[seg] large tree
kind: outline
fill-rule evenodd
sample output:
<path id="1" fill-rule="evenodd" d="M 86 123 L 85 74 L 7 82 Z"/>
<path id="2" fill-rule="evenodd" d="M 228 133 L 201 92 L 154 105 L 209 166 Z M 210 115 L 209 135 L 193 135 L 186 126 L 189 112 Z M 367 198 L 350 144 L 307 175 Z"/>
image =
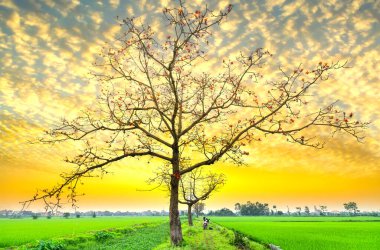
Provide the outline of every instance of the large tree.
<path id="1" fill-rule="evenodd" d="M 54 143 L 72 140 L 82 142 L 83 150 L 76 156 L 66 160 L 75 166 L 72 172 L 62 174 L 63 181 L 52 188 L 41 191 L 25 204 L 38 199 L 44 200 L 47 206 L 53 209 L 58 206 L 65 191 L 70 202 L 76 203 L 77 187 L 82 179 L 106 173 L 111 164 L 123 161 L 127 168 L 129 158 L 139 157 L 162 167 L 170 176 L 170 231 L 172 244 L 178 245 L 183 239 L 178 209 L 180 179 L 200 167 L 214 164 L 223 159 L 239 165 L 248 153 L 243 147 L 248 144 L 259 146 L 267 135 L 279 136 L 292 143 L 319 148 L 323 147 L 323 141 L 318 141 L 320 130 L 334 134 L 345 132 L 358 140 L 362 138 L 360 132 L 367 124 L 355 120 L 352 113 L 345 112 L 338 107 L 336 102 L 324 104 L 310 94 L 328 78 L 331 71 L 344 68 L 346 64 L 321 62 L 308 69 L 301 66 L 289 69 L 281 68 L 279 78 L 264 82 L 261 77 L 266 72 L 263 66 L 273 54 L 262 48 L 252 50 L 252 45 L 242 49 L 239 57 L 220 60 L 220 68 L 207 69 L 198 66 L 216 52 L 209 45 L 213 40 L 212 29 L 224 21 L 233 8 L 230 4 L 222 11 L 213 11 L 206 7 L 192 10 L 179 1 L 178 5 L 162 10 L 166 25 L 165 29 L 156 33 L 152 27 L 134 18 L 120 19 L 120 25 L 125 29 L 114 42 L 105 46 L 101 55 L 96 62 L 97 69 L 94 74 L 99 82 L 100 95 L 97 103 L 72 120 L 64 120 L 48 132 L 41 142 Z M 305 106 L 314 100 L 314 105 Z"/>

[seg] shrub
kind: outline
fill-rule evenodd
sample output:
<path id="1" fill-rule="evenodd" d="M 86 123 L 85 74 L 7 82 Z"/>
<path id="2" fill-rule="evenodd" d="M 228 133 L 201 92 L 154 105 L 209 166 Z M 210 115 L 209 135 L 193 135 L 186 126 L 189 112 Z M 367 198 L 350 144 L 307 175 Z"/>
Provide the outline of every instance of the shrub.
<path id="1" fill-rule="evenodd" d="M 233 244 L 239 249 L 250 249 L 250 242 L 248 238 L 244 235 L 236 231 L 234 231 L 234 233 L 235 235 Z"/>
<path id="2" fill-rule="evenodd" d="M 116 232 L 123 234 L 131 234 L 135 232 L 137 230 L 133 228 L 123 228 L 121 229 L 115 229 L 115 233 Z"/>
<path id="3" fill-rule="evenodd" d="M 113 238 L 113 234 L 109 233 L 111 232 L 101 231 L 97 231 L 99 232 L 96 232 L 94 236 L 95 236 L 96 241 L 103 242 L 111 238 Z"/>
<path id="4" fill-rule="evenodd" d="M 39 245 L 37 247 L 38 250 L 64 250 L 65 248 L 63 244 L 58 242 L 46 241 L 41 240 L 40 242 L 39 240 Z"/>
<path id="5" fill-rule="evenodd" d="M 39 214 L 33 214 L 32 217 L 35 221 L 36 218 L 37 220 L 39 216 L 37 215 Z"/>

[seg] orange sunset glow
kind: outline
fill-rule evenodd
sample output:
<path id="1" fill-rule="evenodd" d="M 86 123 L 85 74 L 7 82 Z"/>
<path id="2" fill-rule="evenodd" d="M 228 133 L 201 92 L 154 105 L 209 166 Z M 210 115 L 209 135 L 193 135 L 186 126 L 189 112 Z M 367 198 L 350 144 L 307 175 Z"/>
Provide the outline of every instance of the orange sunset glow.
<path id="1" fill-rule="evenodd" d="M 234 7 L 226 21 L 213 28 L 213 37 L 209 49 L 209 59 L 196 66 L 195 72 L 217 72 L 223 59 L 236 57 L 241 50 L 268 49 L 273 55 L 264 71 L 263 81 L 269 81 L 277 76 L 279 66 L 291 71 L 301 64 L 307 69 L 321 62 L 348 61 L 348 68 L 334 71 L 329 79 L 311 92 L 315 97 L 310 109 L 338 100 L 338 107 L 353 113 L 354 118 L 370 123 L 361 142 L 346 134 L 338 133 L 332 136 L 316 126 L 309 132 L 327 142 L 321 150 L 288 142 L 282 137 L 268 134 L 246 146 L 245 166 L 234 166 L 231 162 L 220 161 L 207 168 L 214 172 L 226 174 L 226 184 L 206 200 L 206 211 L 225 207 L 233 209 L 236 202 L 258 201 L 276 205 L 279 210 L 295 210 L 295 206 L 315 206 L 326 205 L 329 210 L 343 210 L 343 202 L 356 201 L 361 211 L 379 211 L 380 207 L 380 35 L 380 3 L 375 1 L 339 1 L 331 0 L 322 2 L 301 0 L 297 1 L 206 1 L 196 0 L 185 2 L 194 9 L 207 3 L 211 9 L 223 9 L 231 3 Z M 73 166 L 63 161 L 66 157 L 74 156 L 83 145 L 74 142 L 50 144 L 35 143 L 38 138 L 58 124 L 62 118 L 72 119 L 96 103 L 100 90 L 99 83 L 88 73 L 93 71 L 93 64 L 105 43 L 113 43 L 122 29 L 117 18 L 136 17 L 142 22 L 150 24 L 158 37 L 167 37 L 167 28 L 162 19 L 162 9 L 176 3 L 168 0 L 154 1 L 70 1 L 66 3 L 55 1 L 10 1 L 0 1 L 0 56 L 0 209 L 21 209 L 20 201 L 31 199 L 37 189 L 50 188 L 60 180 L 60 173 L 69 171 Z M 146 181 L 152 177 L 158 163 L 154 161 L 148 163 L 143 157 L 118 161 L 107 168 L 108 174 L 98 178 L 87 178 L 79 188 L 85 195 L 78 198 L 79 210 L 106 210 L 117 211 L 168 210 L 169 204 L 168 192 L 162 189 L 148 190 L 152 188 Z M 29 209 L 43 211 L 43 205 L 36 202 Z M 71 210 L 69 205 L 63 209 Z"/>

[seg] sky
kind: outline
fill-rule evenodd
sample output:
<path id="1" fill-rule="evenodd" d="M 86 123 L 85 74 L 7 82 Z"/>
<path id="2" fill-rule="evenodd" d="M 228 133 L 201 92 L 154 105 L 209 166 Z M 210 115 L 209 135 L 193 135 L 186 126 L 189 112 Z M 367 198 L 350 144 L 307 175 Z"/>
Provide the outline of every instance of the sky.
<path id="1" fill-rule="evenodd" d="M 209 8 L 224 9 L 230 2 L 234 6 L 229 18 L 213 31 L 212 57 L 203 69 L 211 73 L 221 58 L 232 57 L 242 49 L 267 48 L 274 54 L 272 63 L 273 69 L 283 67 L 292 69 L 300 65 L 315 65 L 320 61 L 328 62 L 348 60 L 350 68 L 338 71 L 314 93 L 319 103 L 339 100 L 339 105 L 352 112 L 361 120 L 371 122 L 363 143 L 358 143 L 354 138 L 344 135 L 328 138 L 325 148 L 320 150 L 293 145 L 276 138 L 270 138 L 259 145 L 249 145 L 250 154 L 246 160 L 246 166 L 238 167 L 222 162 L 210 167 L 213 171 L 226 173 L 227 183 L 206 202 L 206 209 L 233 208 L 236 202 L 258 201 L 276 205 L 279 210 L 295 210 L 296 206 L 326 205 L 331 210 L 343 210 L 343 203 L 356 200 L 361 210 L 380 210 L 380 48 L 380 2 L 367 0 L 331 0 L 321 1 L 305 0 L 233 1 L 207 1 Z M 30 199 L 36 190 L 54 185 L 59 178 L 59 173 L 71 168 L 63 160 L 67 155 L 74 154 L 77 146 L 30 144 L 47 129 L 51 128 L 63 118 L 72 118 L 96 101 L 97 84 L 89 75 L 92 65 L 105 42 L 113 43 L 120 29 L 116 17 L 139 17 L 141 21 L 151 24 L 159 35 L 164 35 L 166 29 L 161 17 L 163 8 L 175 5 L 173 1 L 123 1 L 119 0 L 99 1 L 23 1 L 1 0 L 0 8 L 0 209 L 20 209 L 19 201 Z M 149 188 L 145 181 L 152 176 L 152 168 L 137 160 L 118 163 L 111 167 L 111 173 L 101 179 L 89 179 L 81 189 L 87 194 L 79 199 L 79 210 L 168 210 L 168 195 L 162 191 L 140 191 Z M 195 9 L 205 7 L 206 1 L 194 0 L 185 4 Z M 31 209 L 42 210 L 42 204 L 34 204 Z"/>

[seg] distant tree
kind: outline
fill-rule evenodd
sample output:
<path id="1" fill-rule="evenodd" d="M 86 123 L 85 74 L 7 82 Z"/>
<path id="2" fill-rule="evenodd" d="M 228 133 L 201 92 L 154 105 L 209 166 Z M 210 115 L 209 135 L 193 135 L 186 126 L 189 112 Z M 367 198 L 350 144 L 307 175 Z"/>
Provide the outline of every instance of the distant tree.
<path id="1" fill-rule="evenodd" d="M 277 215 L 283 215 L 285 213 L 282 211 L 278 210 L 277 213 Z"/>
<path id="2" fill-rule="evenodd" d="M 304 211 L 306 215 L 310 215 L 310 210 L 308 206 L 305 206 Z"/>
<path id="3" fill-rule="evenodd" d="M 70 213 L 69 212 L 65 212 L 64 214 L 63 212 L 63 217 L 67 219 L 68 218 L 70 217 Z"/>
<path id="4" fill-rule="evenodd" d="M 322 216 L 327 215 L 327 207 L 328 206 L 322 205 L 320 207 L 320 215 L 324 215 Z"/>
<path id="5" fill-rule="evenodd" d="M 359 213 L 358 207 L 356 202 L 347 202 L 349 203 L 344 203 L 344 208 L 352 215 L 356 215 L 357 213 L 358 211 Z"/>
<path id="6" fill-rule="evenodd" d="M 38 219 L 39 215 L 37 213 L 33 213 L 35 214 L 32 214 L 32 218 L 35 220 L 36 219 Z"/>
<path id="7" fill-rule="evenodd" d="M 78 213 L 76 213 L 76 218 L 80 218 L 81 215 Z"/>
<path id="8" fill-rule="evenodd" d="M 301 207 L 296 207 L 297 212 L 300 217 L 301 214 L 301 209 L 302 211 Z"/>
<path id="9" fill-rule="evenodd" d="M 201 215 L 205 208 L 205 203 L 204 203 L 200 201 L 195 204 L 194 205 L 194 212 L 196 213 L 197 217 L 200 215 Z"/>
<path id="10" fill-rule="evenodd" d="M 92 214 L 93 219 L 94 218 L 96 218 L 96 213 L 94 211 Z"/>
<path id="11" fill-rule="evenodd" d="M 234 207 L 236 212 L 236 214 L 240 214 L 241 206 L 242 205 L 238 202 L 239 203 L 235 203 Z"/>
<path id="12" fill-rule="evenodd" d="M 320 215 L 321 214 L 321 210 L 316 207 L 318 206 L 314 205 L 314 213 Z"/>
<path id="13" fill-rule="evenodd" d="M 290 210 L 288 205 L 287 208 L 287 214 L 290 215 Z"/>
<path id="14" fill-rule="evenodd" d="M 44 200 L 48 209 L 57 209 L 65 196 L 75 206 L 78 186 L 84 178 L 100 176 L 108 172 L 107 168 L 114 163 L 126 160 L 129 167 L 128 160 L 134 157 L 145 158 L 149 163 L 153 157 L 169 170 L 170 185 L 169 214 L 171 243 L 178 246 L 183 240 L 178 207 L 180 179 L 199 167 L 212 165 L 221 160 L 227 160 L 240 166 L 248 153 L 245 149 L 246 144 L 255 144 L 258 148 L 269 135 L 277 136 L 287 142 L 321 149 L 326 134 L 344 132 L 358 140 L 362 139 L 361 131 L 368 124 L 354 120 L 351 113 L 344 112 L 336 102 L 322 103 L 322 98 L 313 95 L 332 72 L 345 67 L 345 63 L 321 61 L 307 68 L 287 64 L 276 74 L 263 67 L 269 62 L 272 54 L 263 48 L 253 49 L 251 44 L 240 48 L 240 56 L 228 58 L 216 53 L 225 49 L 207 45 L 215 39 L 213 29 L 226 20 L 233 8 L 231 3 L 221 10 L 214 11 L 205 3 L 195 9 L 187 6 L 180 0 L 162 10 L 162 18 L 155 19 L 163 22 L 165 29 L 158 32 L 143 20 L 131 17 L 118 20 L 123 30 L 112 42 L 106 44 L 95 63 L 94 77 L 99 81 L 99 94 L 93 97 L 99 101 L 72 120 L 63 119 L 39 141 L 46 143 L 55 143 L 67 141 L 82 143 L 83 147 L 78 154 L 66 161 L 75 166 L 72 171 L 62 174 L 62 181 L 50 189 L 44 189 L 23 204 L 26 206 L 37 199 Z M 204 60 L 218 60 L 212 69 L 200 68 Z M 266 73 L 273 79 L 263 78 Z M 311 102 L 317 104 L 307 106 Z"/>
<path id="15" fill-rule="evenodd" d="M 277 214 L 277 206 L 275 205 L 272 206 L 273 209 L 275 214 Z"/>

